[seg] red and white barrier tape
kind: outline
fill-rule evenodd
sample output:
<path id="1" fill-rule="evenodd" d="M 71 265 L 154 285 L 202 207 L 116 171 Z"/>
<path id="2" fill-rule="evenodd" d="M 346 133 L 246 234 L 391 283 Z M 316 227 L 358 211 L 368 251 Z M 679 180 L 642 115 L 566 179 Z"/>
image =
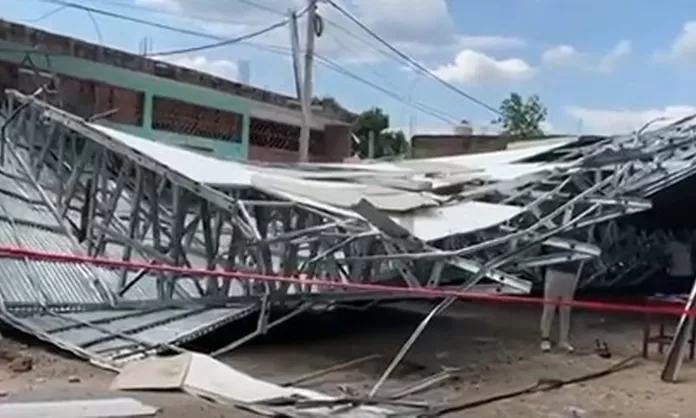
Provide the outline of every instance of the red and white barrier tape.
<path id="1" fill-rule="evenodd" d="M 446 298 L 453 297 L 464 300 L 504 303 L 537 304 L 551 304 L 598 311 L 644 313 L 679 315 L 685 313 L 684 308 L 674 304 L 662 304 L 656 303 L 644 305 L 573 300 L 569 301 L 547 300 L 535 297 L 465 292 L 452 290 L 425 288 L 413 288 L 361 283 L 348 283 L 316 279 L 287 277 L 254 273 L 179 267 L 169 265 L 117 260 L 63 253 L 56 253 L 40 251 L 18 247 L 0 245 L 0 258 L 21 258 L 39 261 L 65 263 L 88 264 L 108 268 L 135 270 L 145 269 L 167 273 L 191 276 L 213 276 L 230 279 L 251 279 L 263 281 L 302 285 L 311 285 L 324 288 L 396 294 L 426 298 Z M 686 312 L 689 316 L 696 316 L 696 309 Z M 6 277 L 0 280 L 12 280 Z"/>

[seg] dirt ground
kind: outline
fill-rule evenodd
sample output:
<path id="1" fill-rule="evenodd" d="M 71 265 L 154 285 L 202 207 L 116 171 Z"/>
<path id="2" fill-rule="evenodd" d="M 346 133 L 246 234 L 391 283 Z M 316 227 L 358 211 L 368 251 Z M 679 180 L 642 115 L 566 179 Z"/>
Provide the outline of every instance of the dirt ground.
<path id="1" fill-rule="evenodd" d="M 471 401 L 529 386 L 544 378 L 569 378 L 600 370 L 640 351 L 642 318 L 575 311 L 573 318 L 576 353 L 572 355 L 556 352 L 544 354 L 538 350 L 538 330 L 539 310 L 535 308 L 461 303 L 434 320 L 381 392 L 387 393 L 440 371 L 443 366 L 460 368 L 457 379 L 409 398 L 441 404 Z M 280 329 L 271 336 L 245 346 L 222 358 L 227 363 L 258 378 L 276 382 L 283 382 L 313 371 L 377 352 L 384 357 L 348 370 L 337 372 L 306 382 L 301 386 L 338 396 L 346 391 L 366 394 L 427 309 L 422 303 L 399 304 L 399 310 L 384 309 L 307 317 Z M 696 366 L 686 362 L 680 375 L 682 382 L 677 384 L 660 383 L 661 357 L 656 353 L 635 367 L 601 378 L 552 391 L 522 396 L 447 415 L 457 417 L 696 417 Z M 49 347 L 23 344 L 7 338 L 0 343 L 2 350 L 27 355 L 34 360 L 34 368 L 26 372 L 12 371 L 8 361 L 0 359 L 0 388 L 4 401 L 95 397 L 107 393 L 113 374 L 93 367 L 79 360 L 67 358 Z M 227 407 L 213 405 L 182 394 L 127 393 L 161 409 L 160 417 L 176 418 L 183 417 L 222 418 L 255 416 Z M 612 352 L 612 359 L 601 358 L 594 351 L 594 339 L 606 341 Z"/>

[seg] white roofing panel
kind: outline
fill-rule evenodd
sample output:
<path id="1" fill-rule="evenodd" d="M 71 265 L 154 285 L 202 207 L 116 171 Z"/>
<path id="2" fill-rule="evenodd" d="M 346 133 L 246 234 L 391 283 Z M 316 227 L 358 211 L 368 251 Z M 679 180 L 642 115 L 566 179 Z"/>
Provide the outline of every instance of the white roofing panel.
<path id="1" fill-rule="evenodd" d="M 528 163 L 515 163 L 521 160 L 549 151 L 576 141 L 575 137 L 552 140 L 538 145 L 515 149 L 511 149 L 486 153 L 469 154 L 441 157 L 406 160 L 390 162 L 372 162 L 333 164 L 308 164 L 312 166 L 320 166 L 325 168 L 350 169 L 376 173 L 398 173 L 413 172 L 417 173 L 430 172 L 468 172 L 475 173 L 479 170 L 480 177 L 501 181 L 513 179 L 521 176 L 558 167 L 558 164 Z"/>
<path id="2" fill-rule="evenodd" d="M 521 213 L 522 208 L 516 206 L 500 205 L 482 202 L 470 201 L 440 207 L 423 209 L 406 214 L 390 214 L 391 218 L 397 223 L 408 230 L 415 236 L 424 241 L 432 241 L 453 235 L 471 232 L 495 226 Z"/>
<path id="3" fill-rule="evenodd" d="M 554 140 L 547 144 L 535 146 L 484 153 L 468 154 L 425 159 L 432 162 L 444 163 L 463 166 L 467 167 L 484 168 L 491 165 L 513 163 L 537 155 L 544 153 L 576 141 L 576 138 L 570 138 L 563 140 Z M 410 160 L 415 162 L 420 160 Z"/>
<path id="4" fill-rule="evenodd" d="M 269 192 L 285 193 L 341 208 L 350 208 L 357 204 L 362 198 L 369 200 L 374 206 L 381 210 L 399 212 L 412 210 L 423 207 L 436 205 L 440 202 L 433 197 L 424 194 L 404 191 L 387 187 L 343 182 L 310 180 L 269 175 L 253 175 L 252 180 L 252 185 L 257 188 Z"/>
<path id="5" fill-rule="evenodd" d="M 197 182 L 215 185 L 247 187 L 251 186 L 251 177 L 255 171 L 248 166 L 237 162 L 217 159 L 181 148 L 160 143 L 90 122 L 89 126 L 137 151 L 186 176 Z"/>
<path id="6" fill-rule="evenodd" d="M 498 164 L 489 166 L 484 171 L 489 178 L 499 181 L 513 180 L 524 176 L 563 167 L 569 166 L 569 164 L 549 163 L 544 164 L 540 163 L 513 163 L 509 164 Z"/>

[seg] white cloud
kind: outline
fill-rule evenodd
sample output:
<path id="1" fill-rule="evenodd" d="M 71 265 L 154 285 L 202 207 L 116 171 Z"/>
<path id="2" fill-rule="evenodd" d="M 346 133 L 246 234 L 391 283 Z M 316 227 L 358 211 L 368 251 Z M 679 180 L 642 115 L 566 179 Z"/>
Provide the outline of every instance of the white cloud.
<path id="1" fill-rule="evenodd" d="M 457 38 L 457 44 L 460 49 L 488 50 L 512 48 L 526 47 L 527 43 L 524 39 L 518 37 L 502 36 L 484 36 L 460 35 Z"/>
<path id="2" fill-rule="evenodd" d="M 542 58 L 542 62 L 544 65 L 558 67 L 575 67 L 582 64 L 584 60 L 583 55 L 578 52 L 575 48 L 569 45 L 559 45 L 543 51 Z"/>
<path id="3" fill-rule="evenodd" d="M 377 32 L 400 42 L 431 45 L 442 45 L 442 42 L 452 42 L 456 35 L 455 29 L 446 0 L 353 0 L 355 12 L 366 24 Z"/>
<path id="4" fill-rule="evenodd" d="M 597 68 L 600 72 L 611 72 L 624 61 L 623 60 L 631 54 L 633 46 L 631 40 L 621 40 L 606 54 L 601 59 Z"/>
<path id="5" fill-rule="evenodd" d="M 604 55 L 597 57 L 590 54 L 579 51 L 573 46 L 564 44 L 555 46 L 544 51 L 542 55 L 542 62 L 546 67 L 565 68 L 570 68 L 607 73 L 614 71 L 632 51 L 632 42 L 629 40 L 621 40 Z"/>
<path id="6" fill-rule="evenodd" d="M 398 48 L 411 55 L 420 57 L 443 53 L 450 54 L 463 49 L 486 50 L 525 46 L 524 40 L 515 37 L 490 35 L 470 36 L 458 33 L 451 16 L 446 0 L 336 0 L 337 4 L 352 14 L 378 34 Z M 179 13 L 184 17 L 200 20 L 195 22 L 201 29 L 219 36 L 232 37 L 258 29 L 281 19 L 289 9 L 302 10 L 306 5 L 306 0 L 255 0 L 251 3 L 228 0 L 134 0 L 141 3 Z M 317 39 L 317 52 L 330 58 L 362 63 L 384 61 L 387 57 L 373 48 L 386 49 L 335 9 L 327 4 L 319 2 L 319 13 L 324 19 L 324 35 Z M 289 48 L 289 34 L 285 27 L 253 39 L 255 43 Z M 305 19 L 300 19 L 300 40 L 303 45 Z"/>
<path id="7" fill-rule="evenodd" d="M 499 60 L 485 54 L 472 50 L 462 50 L 455 58 L 453 62 L 436 68 L 433 72 L 440 77 L 450 82 L 470 84 L 482 84 L 494 82 L 509 81 L 523 81 L 532 78 L 535 74 L 535 69 L 522 59 L 516 58 L 503 59 Z"/>
<path id="8" fill-rule="evenodd" d="M 656 58 L 661 61 L 670 61 L 680 63 L 692 64 L 696 63 L 696 21 L 688 21 L 682 26 L 682 31 L 674 40 L 667 51 L 659 52 L 656 54 Z"/>
<path id="9" fill-rule="evenodd" d="M 166 10 L 172 12 L 180 12 L 181 10 L 177 1 L 175 0 L 134 0 L 135 5 L 140 5 L 158 7 Z"/>
<path id="10" fill-rule="evenodd" d="M 237 63 L 229 60 L 208 60 L 205 56 L 179 56 L 153 57 L 156 59 L 161 61 L 211 74 L 225 79 L 236 80 L 238 79 L 239 71 Z"/>
<path id="11" fill-rule="evenodd" d="M 638 110 L 622 110 L 594 109 L 579 107 L 570 107 L 566 109 L 567 114 L 576 119 L 581 120 L 584 127 L 584 131 L 593 134 L 613 134 L 628 133 L 640 129 L 647 123 L 653 121 L 657 122 L 649 124 L 652 129 L 666 124 L 688 115 L 696 113 L 696 107 L 683 105 L 672 105 L 661 108 L 654 108 Z"/>

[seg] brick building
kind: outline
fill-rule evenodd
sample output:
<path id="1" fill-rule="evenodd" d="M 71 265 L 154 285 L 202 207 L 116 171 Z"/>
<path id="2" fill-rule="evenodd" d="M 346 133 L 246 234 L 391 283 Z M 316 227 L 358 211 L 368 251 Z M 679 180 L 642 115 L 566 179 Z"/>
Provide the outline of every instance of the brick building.
<path id="1" fill-rule="evenodd" d="M 510 140 L 510 136 L 492 135 L 468 134 L 441 134 L 437 135 L 413 135 L 411 142 L 411 150 L 413 158 L 426 158 L 497 151 L 506 149 Z"/>
<path id="2" fill-rule="evenodd" d="M 280 162 L 298 161 L 298 140 L 302 117 L 297 99 L 159 61 L 14 23 L 0 20 L 0 89 L 14 88 L 28 93 L 50 80 L 55 80 L 57 92 L 52 99 L 64 109 L 85 117 L 104 113 L 103 123 L 148 139 L 185 147 L 224 158 L 243 160 L 247 159 Z M 324 108 L 320 111 L 314 110 L 310 147 L 310 161 L 337 162 L 351 155 L 350 121 L 353 115 L 341 108 Z"/>

